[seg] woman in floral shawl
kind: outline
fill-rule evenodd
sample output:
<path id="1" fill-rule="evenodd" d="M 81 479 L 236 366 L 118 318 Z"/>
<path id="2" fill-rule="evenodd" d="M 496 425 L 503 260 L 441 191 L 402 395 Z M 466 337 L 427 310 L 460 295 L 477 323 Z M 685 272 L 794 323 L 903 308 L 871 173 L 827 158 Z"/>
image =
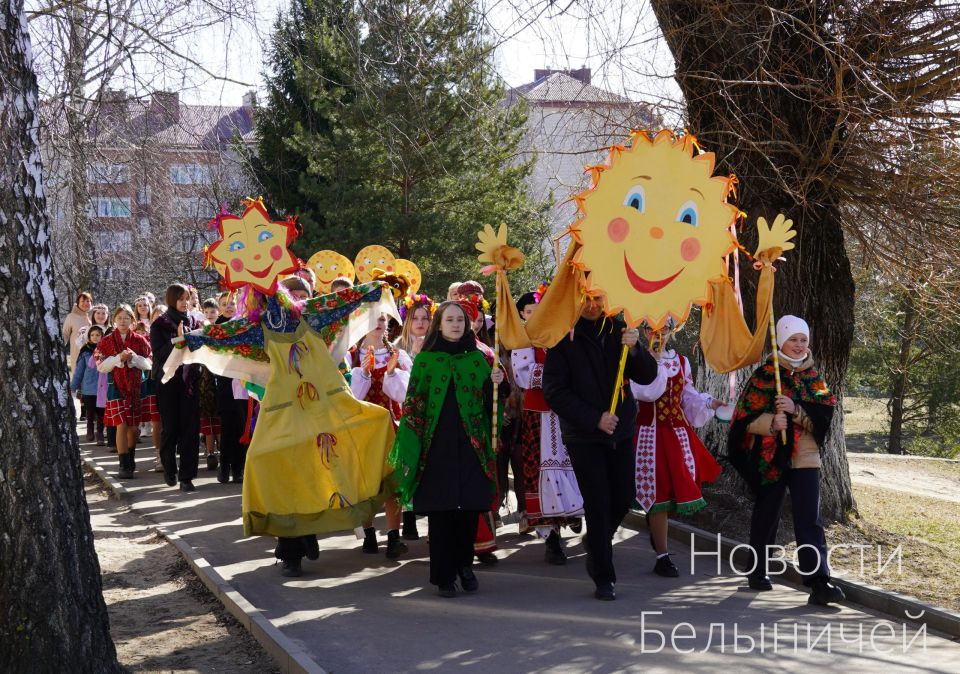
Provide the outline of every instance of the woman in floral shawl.
<path id="1" fill-rule="evenodd" d="M 473 544 L 477 531 L 479 513 L 488 511 L 496 488 L 496 462 L 491 443 L 490 399 L 493 384 L 502 385 L 504 377 L 502 370 L 492 368 L 478 348 L 469 323 L 467 309 L 456 301 L 446 301 L 436 311 L 422 349 L 414 361 L 397 437 L 389 459 L 399 479 L 398 495 L 402 504 L 428 516 L 431 584 L 437 585 L 442 597 L 456 597 L 455 581 L 459 575 L 462 591 L 473 592 L 478 589 L 478 581 L 472 570 Z"/>
<path id="2" fill-rule="evenodd" d="M 800 572 L 811 589 L 810 602 L 824 605 L 844 599 L 843 591 L 831 583 L 824 531 L 820 515 L 820 454 L 823 450 L 837 401 L 814 366 L 809 349 L 809 327 L 803 319 L 788 315 L 781 318 L 776 327 L 782 395 L 776 395 L 776 376 L 772 357 L 752 375 L 739 399 L 731 427 L 728 444 L 730 462 L 751 487 L 756 496 L 751 525 L 750 544 L 754 551 L 756 564 L 749 575 L 750 588 L 760 591 L 773 589 L 766 574 L 768 549 L 775 544 L 786 490 L 790 489 Z"/>

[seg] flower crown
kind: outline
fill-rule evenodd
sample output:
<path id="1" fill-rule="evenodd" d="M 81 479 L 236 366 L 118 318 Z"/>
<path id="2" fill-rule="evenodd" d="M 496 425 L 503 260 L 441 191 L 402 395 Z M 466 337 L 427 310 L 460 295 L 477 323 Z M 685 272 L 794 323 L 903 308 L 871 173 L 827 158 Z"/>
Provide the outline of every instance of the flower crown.
<path id="1" fill-rule="evenodd" d="M 471 295 L 461 296 L 463 301 L 470 302 L 485 314 L 489 313 L 490 305 L 488 301 L 480 295 L 474 294 L 469 294 Z"/>
<path id="2" fill-rule="evenodd" d="M 539 304 L 548 287 L 548 283 L 544 282 L 539 284 L 535 291 L 533 293 L 535 302 Z"/>
<path id="3" fill-rule="evenodd" d="M 432 318 L 436 308 L 436 305 L 430 297 L 424 293 L 408 294 L 400 304 L 399 308 L 399 312 L 402 320 L 406 320 L 407 314 L 418 306 L 421 306 L 427 309 Z"/>

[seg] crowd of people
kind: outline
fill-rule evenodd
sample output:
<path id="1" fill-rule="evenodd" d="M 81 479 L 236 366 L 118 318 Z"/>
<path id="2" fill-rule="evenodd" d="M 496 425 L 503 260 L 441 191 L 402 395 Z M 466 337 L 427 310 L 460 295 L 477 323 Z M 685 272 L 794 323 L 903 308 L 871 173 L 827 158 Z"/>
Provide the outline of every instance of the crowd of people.
<path id="1" fill-rule="evenodd" d="M 675 327 L 637 330 L 604 315 L 602 298 L 587 295 L 577 324 L 556 346 L 494 353 L 491 316 L 481 283 L 467 281 L 450 285 L 446 300 L 436 301 L 421 292 L 399 298 L 400 324 L 385 313 L 337 366 L 354 399 L 385 409 L 397 435 L 389 455 L 391 485 L 382 502 L 386 523 L 386 557 L 395 560 L 408 551 L 404 541 L 420 538 L 417 516 L 427 516 L 431 581 L 443 598 L 479 590 L 472 563 L 497 564 L 496 534 L 512 474 L 521 532 L 542 538 L 545 563 L 564 565 L 563 528 L 585 533 L 586 566 L 597 600 L 616 599 L 612 540 L 632 504 L 646 512 L 657 575 L 676 578 L 680 572 L 668 550 L 667 515 L 690 514 L 706 506 L 700 484 L 715 479 L 721 467 L 692 429 L 707 423 L 724 403 L 694 389 L 688 360 L 668 347 Z M 193 492 L 202 450 L 220 482 L 243 482 L 247 448 L 259 415 L 257 392 L 238 379 L 213 374 L 198 364 L 184 364 L 164 382 L 164 364 L 184 334 L 231 321 L 238 311 L 235 293 L 225 292 L 201 302 L 195 288 L 172 283 L 159 304 L 150 292 L 110 310 L 82 292 L 64 323 L 63 337 L 70 350 L 72 385 L 86 420 L 86 440 L 118 452 L 120 480 L 135 477 L 135 447 L 149 433 L 157 450 L 155 466 L 170 486 Z M 757 492 L 751 539 L 758 561 L 748 585 L 759 592 L 771 588 L 764 561 L 775 538 L 786 489 L 791 491 L 801 568 L 811 587 L 811 601 L 823 604 L 840 600 L 842 593 L 830 580 L 823 527 L 819 517 L 819 460 L 834 403 L 809 354 L 809 327 L 798 317 L 784 316 L 776 333 L 783 395 L 775 395 L 773 361 L 761 365 L 740 397 L 731 426 L 731 447 L 755 448 L 756 462 L 735 462 Z M 279 536 L 275 553 L 284 576 L 301 576 L 304 560 L 320 556 L 316 534 Z M 280 281 L 280 291 L 297 303 L 315 297 L 316 276 L 306 267 Z M 372 512 L 362 528 L 362 552 L 376 555 L 380 548 Z M 536 312 L 543 287 L 520 296 L 516 309 L 525 320 Z M 313 451 L 336 456 L 331 440 L 320 433 Z M 302 379 L 296 343 L 285 366 Z M 611 406 L 623 350 L 626 354 L 622 382 Z M 348 278 L 334 280 L 332 292 L 352 287 Z M 498 408 L 503 420 L 494 426 L 492 413 Z"/>

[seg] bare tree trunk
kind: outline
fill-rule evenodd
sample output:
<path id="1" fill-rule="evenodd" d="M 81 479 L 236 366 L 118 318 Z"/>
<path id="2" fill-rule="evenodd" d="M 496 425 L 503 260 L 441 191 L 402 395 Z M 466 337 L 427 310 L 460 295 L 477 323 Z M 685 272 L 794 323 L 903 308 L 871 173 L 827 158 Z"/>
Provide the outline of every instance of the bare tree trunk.
<path id="1" fill-rule="evenodd" d="M 843 135 L 843 121 L 833 110 L 803 99 L 787 86 L 759 86 L 756 79 L 766 72 L 771 80 L 789 81 L 832 76 L 823 66 L 824 54 L 810 45 L 816 42 L 797 35 L 794 25 L 779 21 L 770 5 L 748 2 L 729 2 L 723 10 L 696 0 L 653 0 L 652 5 L 676 63 L 676 78 L 686 100 L 690 129 L 718 159 L 718 171 L 735 173 L 741 181 L 739 206 L 748 214 L 749 224 L 744 230 L 745 247 L 752 251 L 756 242 L 755 219 L 762 214 L 770 220 L 780 211 L 793 219 L 797 232 L 796 247 L 778 267 L 774 308 L 777 317 L 787 313 L 803 316 L 811 325 L 811 346 L 819 367 L 832 389 L 840 395 L 853 337 L 854 282 L 844 246 L 839 207 L 826 172 L 840 146 L 835 139 Z M 854 507 L 843 435 L 843 416 L 838 409 L 823 458 L 822 511 L 827 518 L 840 521 Z M 821 17 L 810 3 L 782 2 L 775 4 L 780 15 L 795 14 L 804 25 L 817 27 Z M 743 291 L 748 320 L 751 324 L 756 277 L 745 264 Z"/>
<path id="2" fill-rule="evenodd" d="M 889 406 L 891 419 L 888 437 L 888 454 L 904 454 L 903 441 L 904 400 L 909 383 L 909 366 L 915 335 L 916 307 L 911 296 L 906 293 L 901 304 L 901 311 L 903 315 L 903 323 L 900 335 L 900 345 L 897 362 L 897 369 L 892 373 Z"/>
<path id="3" fill-rule="evenodd" d="M 12 318 L 0 325 L 0 361 L 5 369 L 0 393 L 0 525 L 0 672 L 121 672 L 111 637 L 82 479 L 64 356 L 59 341 L 47 215 L 40 162 L 38 98 L 22 1 L 15 0 L 0 7 L 0 146 L 4 147 L 0 167 L 0 311 Z"/>

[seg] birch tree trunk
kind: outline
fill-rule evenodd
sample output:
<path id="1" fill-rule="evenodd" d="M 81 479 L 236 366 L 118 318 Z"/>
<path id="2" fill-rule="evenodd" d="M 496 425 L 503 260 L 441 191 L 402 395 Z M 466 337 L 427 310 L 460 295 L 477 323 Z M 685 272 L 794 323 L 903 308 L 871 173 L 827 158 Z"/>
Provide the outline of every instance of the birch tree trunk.
<path id="1" fill-rule="evenodd" d="M 110 633 L 108 615 L 102 595 L 100 572 L 85 498 L 64 352 L 60 344 L 50 245 L 50 235 L 41 171 L 37 87 L 22 0 L 7 0 L 0 8 L 0 194 L 0 311 L 8 319 L 0 324 L 0 366 L 4 383 L 0 388 L 0 578 L 0 672 L 121 672 Z"/>

